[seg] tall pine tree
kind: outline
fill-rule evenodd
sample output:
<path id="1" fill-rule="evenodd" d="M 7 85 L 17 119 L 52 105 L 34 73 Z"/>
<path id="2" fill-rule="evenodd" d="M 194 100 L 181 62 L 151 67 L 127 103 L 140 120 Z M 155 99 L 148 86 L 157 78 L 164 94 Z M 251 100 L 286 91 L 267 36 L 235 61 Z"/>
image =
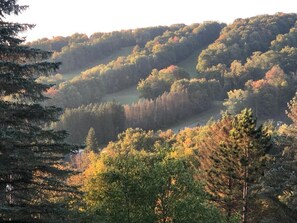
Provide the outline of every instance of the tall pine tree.
<path id="1" fill-rule="evenodd" d="M 234 116 L 228 116 L 223 118 L 231 118 L 231 126 L 223 126 L 223 129 L 228 132 L 227 137 L 221 141 L 220 145 L 212 153 L 210 157 L 211 166 L 207 172 L 208 173 L 206 177 L 207 189 L 210 193 L 214 202 L 226 212 L 229 223 L 233 217 L 242 214 L 242 223 L 251 222 L 247 219 L 250 219 L 249 215 L 251 208 L 252 196 L 250 187 L 256 183 L 264 172 L 266 161 L 267 163 L 266 155 L 271 146 L 270 137 L 262 126 L 257 127 L 256 120 L 253 116 L 251 110 L 244 109 L 241 113 Z"/>
<path id="2" fill-rule="evenodd" d="M 85 150 L 87 151 L 91 151 L 96 152 L 98 149 L 98 143 L 96 138 L 95 131 L 93 127 L 91 127 L 88 132 L 85 142 L 86 146 Z"/>
<path id="3" fill-rule="evenodd" d="M 232 128 L 230 132 L 231 145 L 234 148 L 233 151 L 239 151 L 238 154 L 239 160 L 238 164 L 241 170 L 241 174 L 240 178 L 242 185 L 242 222 L 245 223 L 249 222 L 252 205 L 249 204 L 252 200 L 251 190 L 251 186 L 257 183 L 259 179 L 264 173 L 267 162 L 267 154 L 271 147 L 270 137 L 266 130 L 261 126 L 257 127 L 256 119 L 253 115 L 251 109 L 243 109 L 241 113 L 235 116 L 232 122 Z"/>
<path id="4" fill-rule="evenodd" d="M 69 187 L 65 184 L 65 179 L 71 172 L 62 167 L 64 156 L 74 148 L 64 143 L 65 132 L 61 131 L 57 132 L 46 128 L 48 123 L 57 119 L 60 109 L 53 107 L 45 107 L 40 104 L 47 98 L 43 94 L 50 86 L 35 82 L 39 76 L 50 74 L 58 68 L 59 64 L 45 61 L 50 57 L 51 53 L 23 46 L 24 38 L 18 38 L 19 33 L 31 29 L 33 25 L 8 22 L 5 17 L 12 14 L 17 15 L 28 7 L 17 5 L 17 0 L 0 0 L 0 222 L 66 222 L 64 198 L 74 192 L 73 188 Z"/>
<path id="5" fill-rule="evenodd" d="M 229 114 L 225 114 L 220 122 L 217 123 L 217 125 L 221 125 L 221 129 L 215 134 L 219 134 L 225 136 L 222 141 L 218 144 L 216 149 L 213 149 L 209 158 L 211 163 L 210 167 L 206 171 L 206 186 L 211 195 L 211 199 L 223 210 L 226 215 L 228 222 L 231 222 L 232 218 L 236 218 L 238 214 L 240 207 L 242 193 L 240 181 L 241 172 L 239 162 L 239 152 L 234 143 L 230 143 L 230 131 L 232 128 L 232 118 Z"/>

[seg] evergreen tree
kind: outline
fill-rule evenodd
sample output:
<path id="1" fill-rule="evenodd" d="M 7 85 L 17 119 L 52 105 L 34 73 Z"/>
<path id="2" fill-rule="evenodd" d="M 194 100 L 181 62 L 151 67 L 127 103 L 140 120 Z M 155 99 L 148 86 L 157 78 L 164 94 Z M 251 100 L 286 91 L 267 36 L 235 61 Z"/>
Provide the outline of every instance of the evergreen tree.
<path id="1" fill-rule="evenodd" d="M 271 164 L 269 169 L 262 178 L 256 188 L 257 190 L 257 199 L 260 204 L 262 204 L 260 209 L 254 219 L 254 222 L 282 222 L 293 223 L 297 222 L 297 178 L 296 174 L 297 168 L 297 161 L 296 138 L 288 137 L 288 131 L 291 129 L 286 129 L 285 135 L 279 135 L 276 140 L 280 147 L 280 152 L 273 156 L 275 157 L 275 161 Z"/>
<path id="2" fill-rule="evenodd" d="M 252 197 L 250 191 L 251 193 L 251 185 L 255 184 L 259 179 L 260 176 L 264 174 L 265 166 L 267 162 L 266 155 L 271 148 L 270 137 L 262 126 L 258 127 L 257 126 L 256 120 L 253 116 L 251 109 L 244 109 L 241 113 L 235 116 L 232 124 L 232 128 L 230 132 L 231 144 L 234 148 L 233 151 L 235 152 L 239 151 L 239 157 L 238 164 L 241 170 L 241 175 L 239 176 L 242 184 L 242 222 L 244 223 L 248 222 L 248 216 L 251 207 L 249 205 Z"/>
<path id="3" fill-rule="evenodd" d="M 228 136 L 224 139 L 221 142 L 217 149 L 213 151 L 212 155 L 210 156 L 211 168 L 207 171 L 208 173 L 206 180 L 207 184 L 207 188 L 210 192 L 214 201 L 224 210 L 229 220 L 233 217 L 242 213 L 242 222 L 248 222 L 248 213 L 250 213 L 250 204 L 252 200 L 251 190 L 251 186 L 255 184 L 264 172 L 265 165 L 267 160 L 266 155 L 271 146 L 270 141 L 270 137 L 262 127 L 256 127 L 256 120 L 253 116 L 251 110 L 245 109 L 240 114 L 230 117 L 232 121 L 230 126 L 224 126 L 225 131 L 228 131 Z"/>
<path id="4" fill-rule="evenodd" d="M 274 131 L 274 159 L 270 166 L 269 170 L 265 172 L 265 174 L 257 186 L 257 199 L 263 204 L 260 212 L 255 220 L 258 222 L 283 222 L 292 223 L 297 222 L 297 163 L 297 97 L 296 96 L 290 101 L 289 105 L 288 116 L 292 119 L 293 123 L 289 126 L 285 125 L 280 126 L 277 130 Z"/>
<path id="5" fill-rule="evenodd" d="M 95 131 L 93 127 L 91 127 L 88 132 L 85 143 L 86 143 L 86 147 L 85 150 L 87 151 L 91 151 L 95 152 L 98 148 L 98 143 L 95 135 Z"/>
<path id="6" fill-rule="evenodd" d="M 231 122 L 232 117 L 228 115 L 224 115 L 222 120 L 230 120 L 228 121 L 222 122 L 222 128 L 218 134 L 226 136 L 225 141 L 221 141 L 217 148 L 213 149 L 212 153 L 209 158 L 211 163 L 210 168 L 206 170 L 207 174 L 206 178 L 207 185 L 206 183 L 207 188 L 211 195 L 211 199 L 221 207 L 224 211 L 227 217 L 228 222 L 231 222 L 231 219 L 238 217 L 238 213 L 240 208 L 240 202 L 242 194 L 241 190 L 240 179 L 241 171 L 240 173 L 239 156 L 239 152 L 235 144 L 227 143 L 230 136 L 230 130 L 232 129 Z"/>
<path id="7" fill-rule="evenodd" d="M 47 98 L 42 94 L 51 86 L 38 83 L 34 81 L 41 75 L 48 75 L 57 69 L 59 64 L 45 61 L 50 57 L 51 53 L 27 47 L 22 44 L 26 39 L 18 37 L 18 33 L 31 29 L 33 25 L 6 22 L 5 16 L 13 14 L 17 15 L 28 7 L 17 5 L 17 0 L 0 0 L 0 222 L 65 222 L 67 217 L 65 212 L 66 204 L 64 198 L 71 195 L 74 189 L 65 185 L 65 178 L 71 173 L 63 165 L 64 156 L 75 148 L 63 142 L 66 135 L 63 131 L 56 132 L 45 127 L 51 122 L 57 119 L 60 109 L 53 107 L 45 107 L 40 104 Z"/>

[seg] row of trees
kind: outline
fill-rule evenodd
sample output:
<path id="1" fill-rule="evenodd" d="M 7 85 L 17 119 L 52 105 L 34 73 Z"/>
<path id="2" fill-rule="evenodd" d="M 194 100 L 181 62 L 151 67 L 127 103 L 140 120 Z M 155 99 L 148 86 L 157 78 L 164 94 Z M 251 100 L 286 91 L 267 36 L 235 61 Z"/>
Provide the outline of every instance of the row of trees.
<path id="1" fill-rule="evenodd" d="M 161 36 L 157 37 L 152 41 L 148 42 L 143 49 L 137 47 L 134 49 L 132 54 L 127 57 L 120 57 L 106 65 L 100 65 L 83 72 L 81 77 L 72 80 L 59 85 L 56 93 L 54 96 L 53 103 L 69 107 L 79 106 L 82 102 L 86 104 L 100 101 L 103 94 L 119 91 L 135 84 L 141 79 L 146 78 L 154 68 L 158 69 L 162 69 L 178 62 L 185 58 L 197 49 L 204 47 L 216 39 L 223 25 L 218 23 L 213 22 L 203 24 L 183 27 L 176 31 L 167 31 Z M 70 98 L 79 98 L 79 100 L 74 100 Z"/>
<path id="2" fill-rule="evenodd" d="M 69 45 L 77 44 L 82 43 L 88 40 L 88 36 L 86 34 L 82 34 L 76 33 L 74 34 L 66 37 L 60 36 L 56 36 L 50 39 L 46 38 L 39 39 L 31 42 L 29 42 L 25 45 L 31 46 L 30 47 L 53 52 L 58 53 L 56 52 L 61 52 L 63 48 Z"/>
<path id="3" fill-rule="evenodd" d="M 100 145 L 105 144 L 112 140 L 116 139 L 117 135 L 124 130 L 125 126 L 125 115 L 123 106 L 120 105 L 114 102 L 109 102 L 101 104 L 90 104 L 86 106 L 81 106 L 77 108 L 71 109 L 66 109 L 58 122 L 53 123 L 52 126 L 55 129 L 65 129 L 69 134 L 67 141 L 78 144 L 82 144 L 91 127 L 96 134 L 95 136 L 97 140 Z"/>
<path id="4" fill-rule="evenodd" d="M 76 71 L 88 66 L 106 57 L 116 51 L 124 47 L 139 45 L 144 46 L 149 41 L 162 34 L 167 30 L 174 31 L 180 28 L 177 24 L 169 27 L 165 26 L 142 28 L 131 30 L 116 31 L 108 33 L 94 33 L 89 37 L 85 34 L 76 33 L 70 36 L 64 37 L 58 36 L 51 39 L 45 38 L 28 43 L 29 46 L 54 52 L 52 59 L 55 61 L 62 62 L 62 65 L 59 70 L 60 72 L 64 73 Z"/>
<path id="5" fill-rule="evenodd" d="M 258 80 L 264 78 L 265 74 L 274 66 L 278 66 L 288 75 L 293 78 L 297 68 L 295 62 L 294 62 L 297 58 L 297 48 L 293 47 L 286 47 L 278 51 L 270 50 L 264 53 L 259 52 L 255 52 L 251 57 L 247 59 L 247 62 L 243 64 L 238 61 L 233 61 L 229 70 L 225 67 L 215 68 L 212 72 L 216 73 L 216 74 L 224 85 L 225 91 L 242 88 L 244 87 L 247 81 L 252 80 Z"/>
<path id="6" fill-rule="evenodd" d="M 134 128 L 139 127 L 145 129 L 158 129 L 163 128 L 187 117 L 195 112 L 202 111 L 211 105 L 209 104 L 205 107 L 194 107 L 194 104 L 190 101 L 188 91 L 182 91 L 178 92 L 174 92 L 168 93 L 166 92 L 154 100 L 148 99 L 141 100 L 131 105 L 124 105 L 126 120 L 126 126 Z M 204 105 L 202 102 L 200 106 Z"/>
<path id="7" fill-rule="evenodd" d="M 96 33 L 89 37 L 91 38 L 81 43 L 70 44 L 62 48 L 61 52 L 53 54 L 53 59 L 56 61 L 61 61 L 63 65 L 61 67 L 60 72 L 66 73 L 76 71 L 91 65 L 92 64 L 98 64 L 100 60 L 125 47 L 133 46 L 137 45 L 144 46 L 148 41 L 152 40 L 157 36 L 162 35 L 165 31 L 170 30 L 174 31 L 178 29 L 177 27 L 157 26 L 159 27 L 139 28 L 141 29 L 130 30 L 116 31 L 109 33 Z"/>

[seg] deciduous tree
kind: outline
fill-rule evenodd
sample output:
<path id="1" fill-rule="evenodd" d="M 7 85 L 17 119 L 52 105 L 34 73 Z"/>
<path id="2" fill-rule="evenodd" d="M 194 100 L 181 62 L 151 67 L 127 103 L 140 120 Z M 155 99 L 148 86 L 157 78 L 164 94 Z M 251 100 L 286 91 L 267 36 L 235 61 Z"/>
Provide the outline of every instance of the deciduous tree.
<path id="1" fill-rule="evenodd" d="M 100 159 L 93 163 L 85 173 L 87 177 L 85 187 L 87 204 L 90 212 L 96 216 L 95 222 L 99 220 L 112 223 L 142 223 L 151 222 L 162 223 L 169 222 L 192 223 L 223 222 L 217 210 L 208 204 L 206 195 L 198 181 L 196 181 L 194 171 L 191 167 L 186 159 L 175 157 L 174 152 L 166 135 L 157 137 L 150 132 L 145 136 L 145 131 L 134 129 L 136 130 L 129 129 L 126 133 L 131 136 L 131 141 L 123 135 L 118 142 L 109 144 L 107 148 L 102 151 Z M 145 147 L 150 146 L 149 150 L 138 150 L 145 141 Z"/>

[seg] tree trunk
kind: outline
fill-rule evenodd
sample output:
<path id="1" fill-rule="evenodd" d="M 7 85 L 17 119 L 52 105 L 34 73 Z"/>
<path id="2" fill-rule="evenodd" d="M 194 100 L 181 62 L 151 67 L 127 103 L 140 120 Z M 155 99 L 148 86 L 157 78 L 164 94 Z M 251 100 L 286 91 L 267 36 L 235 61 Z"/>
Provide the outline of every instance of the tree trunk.
<path id="1" fill-rule="evenodd" d="M 247 183 L 248 173 L 247 166 L 245 166 L 244 169 L 244 175 L 243 192 L 243 198 L 242 215 L 242 221 L 243 223 L 247 223 L 248 206 L 248 181 Z"/>
<path id="2" fill-rule="evenodd" d="M 243 184 L 242 199 L 243 200 L 242 211 L 242 221 L 243 223 L 247 223 L 247 219 L 248 205 L 248 185 L 245 179 L 245 182 Z M 245 175 L 246 177 L 246 172 Z"/>
<path id="3" fill-rule="evenodd" d="M 231 221 L 232 207 L 232 201 L 233 201 L 231 198 L 228 204 L 227 217 L 227 222 L 230 222 Z M 229 195 L 229 199 L 232 195 L 232 191 L 231 193 L 232 189 L 232 182 L 231 177 L 229 177 L 228 181 Z"/>

